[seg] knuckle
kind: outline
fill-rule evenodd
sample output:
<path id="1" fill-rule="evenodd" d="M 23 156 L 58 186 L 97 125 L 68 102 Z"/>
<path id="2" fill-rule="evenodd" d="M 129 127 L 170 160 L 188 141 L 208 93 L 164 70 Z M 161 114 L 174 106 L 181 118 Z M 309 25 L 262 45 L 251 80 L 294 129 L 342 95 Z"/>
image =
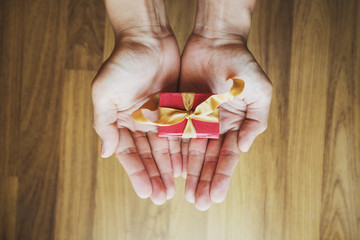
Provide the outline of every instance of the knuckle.
<path id="1" fill-rule="evenodd" d="M 116 157 L 120 159 L 125 155 L 129 155 L 137 153 L 137 151 L 136 147 L 127 147 L 127 148 L 119 150 L 115 153 Z"/>
<path id="2" fill-rule="evenodd" d="M 169 155 L 169 150 L 166 148 L 158 148 L 160 149 L 156 149 L 152 152 L 154 152 L 154 154 L 161 155 Z"/>
<path id="3" fill-rule="evenodd" d="M 133 134 L 134 138 L 138 139 L 140 141 L 147 141 L 147 138 L 144 132 L 138 131 L 134 131 Z"/>
<path id="4" fill-rule="evenodd" d="M 215 163 L 218 161 L 219 156 L 211 155 L 205 155 L 205 162 L 212 163 L 212 162 Z"/>
<path id="5" fill-rule="evenodd" d="M 181 151 L 170 151 L 170 155 L 172 156 L 176 155 L 180 155 L 181 153 Z"/>
<path id="6" fill-rule="evenodd" d="M 188 170 L 187 174 L 188 176 L 189 177 L 198 178 L 201 176 L 196 172 L 192 172 L 192 170 Z"/>
<path id="7" fill-rule="evenodd" d="M 152 159 L 153 157 L 151 153 L 149 152 L 146 152 L 139 154 L 142 160 L 143 159 Z"/>
<path id="8" fill-rule="evenodd" d="M 190 149 L 192 150 L 189 150 L 188 155 L 192 155 L 196 156 L 203 155 L 205 154 L 205 150 L 194 149 Z"/>
<path id="9" fill-rule="evenodd" d="M 217 174 L 216 175 L 220 176 L 222 177 L 218 178 L 219 183 L 225 182 L 227 179 L 231 178 L 231 175 L 233 175 L 225 172 L 221 172 L 219 171 L 215 173 Z"/>
<path id="10" fill-rule="evenodd" d="M 240 155 L 240 152 L 238 151 L 228 149 L 224 148 L 226 149 L 222 149 L 220 153 L 221 156 L 236 157 Z"/>
<path id="11" fill-rule="evenodd" d="M 141 175 L 142 173 L 146 172 L 146 169 L 144 168 L 137 170 L 133 172 L 129 172 L 129 176 Z"/>
<path id="12" fill-rule="evenodd" d="M 169 152 L 167 148 L 158 148 L 153 151 L 160 154 L 165 154 L 169 153 Z"/>

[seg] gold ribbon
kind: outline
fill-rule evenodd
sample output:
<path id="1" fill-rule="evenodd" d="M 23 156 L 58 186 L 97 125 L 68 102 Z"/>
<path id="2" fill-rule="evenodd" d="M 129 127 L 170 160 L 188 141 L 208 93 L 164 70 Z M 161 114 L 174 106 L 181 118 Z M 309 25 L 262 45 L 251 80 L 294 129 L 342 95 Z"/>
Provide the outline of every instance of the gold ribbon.
<path id="1" fill-rule="evenodd" d="M 181 122 L 185 119 L 188 119 L 182 137 L 185 138 L 196 138 L 196 130 L 192 122 L 192 119 L 208 122 L 219 122 L 219 111 L 218 107 L 222 104 L 233 100 L 244 90 L 244 80 L 233 78 L 235 79 L 227 79 L 233 81 L 233 84 L 229 92 L 222 94 L 211 95 L 209 98 L 197 106 L 193 112 L 192 110 L 195 94 L 196 93 L 181 93 L 185 110 L 176 109 L 164 107 L 158 107 L 159 94 L 154 96 L 131 115 L 133 119 L 141 123 L 150 124 L 161 126 L 167 126 L 176 124 Z M 158 108 L 159 118 L 157 121 L 149 121 L 144 115 L 142 110 L 156 111 Z"/>

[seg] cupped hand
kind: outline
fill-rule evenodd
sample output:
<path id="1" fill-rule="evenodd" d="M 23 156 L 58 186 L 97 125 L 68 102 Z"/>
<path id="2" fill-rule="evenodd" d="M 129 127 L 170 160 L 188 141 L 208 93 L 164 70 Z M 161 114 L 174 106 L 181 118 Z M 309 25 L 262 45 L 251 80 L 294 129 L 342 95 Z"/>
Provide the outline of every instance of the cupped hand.
<path id="1" fill-rule="evenodd" d="M 175 194 L 173 177 L 181 174 L 182 168 L 179 139 L 157 138 L 156 127 L 137 123 L 131 118 L 131 114 L 153 95 L 161 91 L 176 91 L 179 74 L 180 62 L 179 52 L 176 40 L 172 33 L 159 37 L 150 33 L 145 29 L 138 28 L 127 32 L 123 32 L 116 41 L 115 47 L 111 55 L 105 62 L 100 69 L 92 84 L 92 92 L 94 108 L 94 128 L 101 139 L 102 146 L 101 155 L 105 158 L 115 153 L 128 175 L 135 191 L 139 197 L 144 198 L 150 197 L 155 204 L 162 204 Z"/>
<path id="2" fill-rule="evenodd" d="M 186 179 L 185 193 L 187 201 L 194 202 L 197 209 L 206 210 L 211 206 L 211 202 L 222 202 L 226 197 L 231 181 L 231 177 L 240 157 L 241 152 L 247 152 L 256 137 L 266 130 L 272 92 L 272 86 L 271 82 L 248 49 L 244 38 L 237 35 L 212 32 L 210 35 L 193 33 L 190 37 L 182 55 L 181 66 L 180 91 L 185 92 L 225 93 L 230 89 L 232 82 L 226 80 L 230 78 L 239 78 L 245 81 L 244 91 L 233 101 L 220 106 L 220 139 L 194 139 L 182 141 L 183 175 Z"/>

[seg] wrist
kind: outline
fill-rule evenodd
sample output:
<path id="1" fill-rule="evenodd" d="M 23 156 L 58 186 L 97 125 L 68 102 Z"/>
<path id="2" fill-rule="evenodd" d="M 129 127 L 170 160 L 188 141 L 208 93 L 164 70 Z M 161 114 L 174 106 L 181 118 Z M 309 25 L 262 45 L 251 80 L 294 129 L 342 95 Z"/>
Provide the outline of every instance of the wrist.
<path id="1" fill-rule="evenodd" d="M 225 36 L 242 38 L 245 43 L 247 40 L 251 25 L 252 12 L 255 5 L 255 0 L 199 0 L 195 23 L 193 33 L 210 38 L 220 38 Z"/>
<path id="2" fill-rule="evenodd" d="M 112 27 L 113 27 L 116 39 L 119 39 L 125 36 L 137 37 L 135 36 L 158 38 L 162 38 L 173 34 L 166 13 L 165 6 L 163 0 L 105 0 L 105 3 Z"/>

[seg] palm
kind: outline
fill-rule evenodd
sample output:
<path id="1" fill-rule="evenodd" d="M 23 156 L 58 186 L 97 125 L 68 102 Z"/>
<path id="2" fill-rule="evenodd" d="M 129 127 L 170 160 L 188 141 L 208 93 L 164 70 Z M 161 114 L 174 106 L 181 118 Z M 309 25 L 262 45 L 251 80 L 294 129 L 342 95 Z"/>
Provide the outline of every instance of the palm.
<path id="1" fill-rule="evenodd" d="M 193 91 L 219 93 L 224 93 L 230 88 L 231 82 L 225 83 L 226 79 L 236 76 L 246 80 L 246 88 L 242 97 L 221 106 L 221 111 L 220 132 L 225 133 L 231 130 L 239 130 L 242 122 L 244 120 L 247 109 L 247 105 L 253 103 L 259 99 L 259 92 L 254 91 L 255 88 L 251 85 L 265 85 L 264 89 L 270 82 L 245 45 L 235 40 L 223 41 L 212 39 L 207 39 L 196 35 L 191 37 L 184 51 L 182 58 L 181 80 L 180 87 L 181 91 Z M 247 88 L 248 84 L 251 88 Z"/>
<path id="2" fill-rule="evenodd" d="M 102 153 L 103 157 L 107 157 L 115 153 L 128 175 L 136 192 L 140 197 L 145 198 L 150 196 L 154 203 L 161 204 L 174 195 L 174 183 L 173 176 L 181 174 L 181 159 L 179 142 L 175 139 L 157 138 L 154 127 L 137 123 L 130 117 L 131 113 L 154 94 L 163 91 L 176 91 L 180 65 L 180 59 L 176 39 L 172 36 L 159 39 L 140 36 L 132 39 L 122 39 L 121 43 L 117 44 L 109 59 L 102 66 L 93 82 L 94 127 L 101 139 L 103 148 Z"/>
<path id="3" fill-rule="evenodd" d="M 220 133 L 224 135 L 218 140 L 193 139 L 189 143 L 185 142 L 182 147 L 184 163 L 183 171 L 187 174 L 186 195 L 188 200 L 195 203 L 199 209 L 205 209 L 210 206 L 211 200 L 217 202 L 221 201 L 225 198 L 230 182 L 231 175 L 240 156 L 239 148 L 243 151 L 247 151 L 255 137 L 260 133 L 265 130 L 268 111 L 271 95 L 271 83 L 241 39 L 231 38 L 208 38 L 198 35 L 192 35 L 188 41 L 182 56 L 182 62 L 180 90 L 185 91 L 224 93 L 230 89 L 232 83 L 225 80 L 234 77 L 245 80 L 245 87 L 243 93 L 233 101 L 220 106 Z"/>
<path id="4" fill-rule="evenodd" d="M 108 94 L 117 108 L 117 123 L 119 127 L 125 127 L 133 131 L 146 131 L 156 130 L 156 128 L 150 125 L 138 124 L 130 117 L 131 113 L 138 108 L 140 104 L 149 99 L 152 95 L 161 91 L 176 91 L 177 81 L 179 73 L 179 59 L 176 41 L 173 37 L 159 42 L 148 42 L 144 43 L 138 42 L 129 42 L 121 43 L 119 47 L 115 48 L 110 58 L 104 64 L 98 74 L 96 81 L 105 83 L 106 86 L 101 89 Z"/>

